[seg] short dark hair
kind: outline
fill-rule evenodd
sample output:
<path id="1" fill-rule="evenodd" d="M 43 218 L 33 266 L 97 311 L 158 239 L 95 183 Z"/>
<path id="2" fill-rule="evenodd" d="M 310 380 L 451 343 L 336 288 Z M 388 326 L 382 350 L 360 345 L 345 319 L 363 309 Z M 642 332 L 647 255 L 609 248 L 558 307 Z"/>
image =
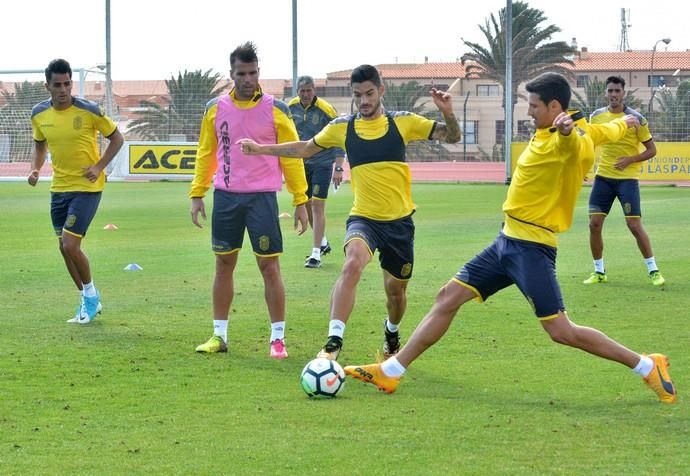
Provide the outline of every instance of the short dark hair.
<path id="1" fill-rule="evenodd" d="M 314 81 L 313 77 L 307 75 L 303 75 L 298 78 L 297 85 L 298 88 L 304 85 L 310 85 L 314 86 Z"/>
<path id="2" fill-rule="evenodd" d="M 538 94 L 542 102 L 548 104 L 553 100 L 557 100 L 565 112 L 568 108 L 571 97 L 571 88 L 566 78 L 560 74 L 552 72 L 547 72 L 538 76 L 526 84 L 526 90 L 530 93 Z"/>
<path id="3" fill-rule="evenodd" d="M 45 70 L 46 81 L 50 82 L 53 74 L 68 74 L 71 79 L 72 77 L 72 71 L 69 62 L 63 59 L 53 59 L 49 64 Z"/>
<path id="4" fill-rule="evenodd" d="M 352 71 L 351 76 L 351 83 L 362 83 L 366 81 L 371 81 L 377 87 L 381 86 L 381 79 L 378 70 L 373 66 L 366 64 L 357 67 Z"/>
<path id="5" fill-rule="evenodd" d="M 619 84 L 621 85 L 621 89 L 625 89 L 625 80 L 621 76 L 613 75 L 615 76 L 610 76 L 606 78 L 605 85 L 606 86 L 610 83 Z"/>
<path id="6" fill-rule="evenodd" d="M 247 41 L 236 48 L 230 55 L 230 64 L 232 69 L 234 62 L 238 60 L 244 63 L 251 63 L 253 62 L 258 63 L 257 49 L 254 43 L 250 41 Z"/>

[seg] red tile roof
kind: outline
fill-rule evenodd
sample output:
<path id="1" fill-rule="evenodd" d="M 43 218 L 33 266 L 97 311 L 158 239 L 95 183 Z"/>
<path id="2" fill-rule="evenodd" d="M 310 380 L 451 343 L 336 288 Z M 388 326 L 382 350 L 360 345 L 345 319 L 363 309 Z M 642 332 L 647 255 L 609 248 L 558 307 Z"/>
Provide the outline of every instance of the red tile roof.
<path id="1" fill-rule="evenodd" d="M 454 79 L 464 77 L 465 73 L 463 65 L 459 62 L 453 62 L 451 63 L 430 63 L 408 64 L 382 64 L 376 65 L 383 79 L 424 79 L 447 78 Z M 327 73 L 327 79 L 349 79 L 352 70 L 344 70 Z"/>
<path id="2" fill-rule="evenodd" d="M 610 52 L 581 52 L 574 58 L 575 66 L 570 68 L 575 72 L 598 71 L 649 71 L 651 66 L 652 50 L 648 51 Z M 657 51 L 654 55 L 654 70 L 690 70 L 690 51 Z"/>

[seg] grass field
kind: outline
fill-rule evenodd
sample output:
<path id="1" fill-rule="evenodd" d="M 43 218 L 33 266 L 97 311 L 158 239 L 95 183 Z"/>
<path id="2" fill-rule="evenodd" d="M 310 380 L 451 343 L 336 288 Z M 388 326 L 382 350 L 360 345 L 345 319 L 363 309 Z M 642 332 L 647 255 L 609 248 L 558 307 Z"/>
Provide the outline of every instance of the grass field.
<path id="1" fill-rule="evenodd" d="M 550 342 L 516 288 L 509 288 L 484 304 L 468 303 L 444 339 L 414 364 L 395 395 L 386 395 L 351 379 L 337 399 L 314 401 L 304 395 L 298 383 L 299 372 L 326 340 L 330 290 L 340 270 L 343 228 L 352 195 L 346 186 L 328 201 L 329 235 L 335 250 L 317 271 L 302 268 L 311 237 L 297 237 L 284 221 L 285 253 L 280 261 L 287 290 L 289 359 L 278 362 L 267 358 L 269 327 L 260 276 L 246 239 L 236 274 L 236 296 L 232 307 L 228 355 L 196 355 L 192 349 L 212 334 L 210 295 L 214 259 L 210 249 L 210 226 L 198 231 L 190 222 L 186 183 L 110 183 L 85 243 L 105 310 L 91 326 L 66 325 L 79 299 L 64 268 L 50 227 L 48 186 L 42 182 L 35 190 L 18 183 L 0 183 L 0 314 L 0 474 L 445 474 L 690 474 L 690 259 L 688 235 L 689 188 L 644 187 L 643 196 L 644 221 L 668 285 L 655 289 L 617 207 L 604 228 L 609 284 L 585 288 L 580 282 L 591 272 L 586 213 L 587 188 L 582 192 L 573 229 L 562 236 L 557 268 L 568 311 L 575 322 L 596 327 L 638 352 L 667 352 L 680 398 L 676 405 L 662 405 L 629 369 Z M 417 212 L 416 263 L 402 335 L 407 337 L 429 308 L 439 287 L 498 234 L 505 187 L 496 185 L 414 185 Z M 370 362 L 381 343 L 385 311 L 381 273 L 376 261 L 369 266 L 359 286 L 357 304 L 346 333 L 342 364 Z M 128 263 L 139 263 L 144 271 L 123 271 Z M 289 195 L 280 194 L 281 208 L 288 212 Z M 107 222 L 119 225 L 118 231 L 102 230 Z"/>

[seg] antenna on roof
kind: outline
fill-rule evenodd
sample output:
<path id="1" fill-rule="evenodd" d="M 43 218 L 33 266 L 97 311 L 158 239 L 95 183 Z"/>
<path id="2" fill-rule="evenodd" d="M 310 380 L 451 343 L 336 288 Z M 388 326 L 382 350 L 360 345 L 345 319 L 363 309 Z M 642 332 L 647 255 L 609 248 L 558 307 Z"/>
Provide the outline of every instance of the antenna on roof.
<path id="1" fill-rule="evenodd" d="M 618 47 L 618 51 L 624 52 L 631 50 L 629 43 L 629 39 L 628 30 L 632 25 L 630 23 L 630 9 L 621 8 L 621 15 L 620 19 L 621 23 L 621 30 L 620 39 Z"/>

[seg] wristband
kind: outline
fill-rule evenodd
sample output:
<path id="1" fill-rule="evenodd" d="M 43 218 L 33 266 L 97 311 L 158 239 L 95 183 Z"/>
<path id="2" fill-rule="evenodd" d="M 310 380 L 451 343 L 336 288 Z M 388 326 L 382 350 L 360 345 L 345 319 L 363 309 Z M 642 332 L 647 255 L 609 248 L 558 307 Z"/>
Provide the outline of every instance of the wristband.
<path id="1" fill-rule="evenodd" d="M 334 171 L 337 172 L 343 172 L 344 170 L 342 166 L 340 166 L 336 165 Z"/>

